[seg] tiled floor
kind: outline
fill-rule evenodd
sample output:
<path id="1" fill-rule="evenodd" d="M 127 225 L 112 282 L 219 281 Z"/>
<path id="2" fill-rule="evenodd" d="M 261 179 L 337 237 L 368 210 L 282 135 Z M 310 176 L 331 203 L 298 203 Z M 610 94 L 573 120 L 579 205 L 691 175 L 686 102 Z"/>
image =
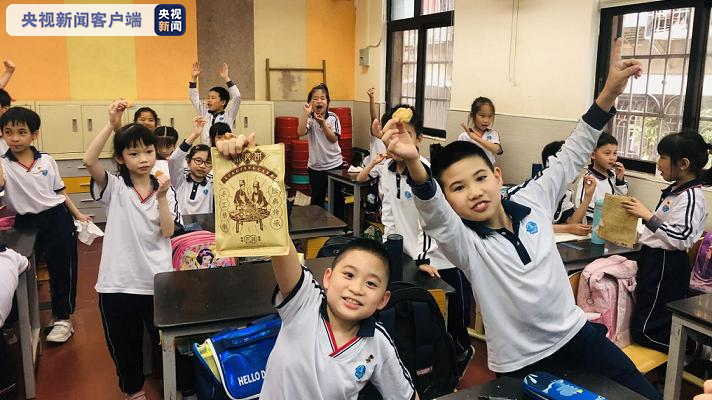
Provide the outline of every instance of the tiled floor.
<path id="1" fill-rule="evenodd" d="M 72 317 L 76 333 L 67 343 L 60 345 L 45 344 L 36 373 L 37 381 L 37 400 L 84 400 L 88 399 L 119 400 L 124 397 L 119 390 L 114 366 L 107 349 L 104 339 L 100 315 L 98 309 L 98 298 L 94 288 L 97 276 L 102 241 L 97 239 L 92 246 L 79 245 L 79 281 L 76 313 Z M 486 366 L 486 345 L 482 342 L 473 339 L 476 351 L 466 374 L 460 384 L 460 389 L 493 379 L 494 375 Z M 162 382 L 159 377 L 147 377 L 145 388 L 151 400 L 162 399 Z M 40 302 L 49 302 L 48 285 L 43 284 L 40 288 Z M 46 324 L 50 316 L 48 311 L 41 311 L 42 322 Z M 20 392 L 17 398 L 24 399 L 24 385 L 20 382 Z M 692 388 L 686 388 L 687 393 L 682 399 L 691 399 Z M 15 345 L 16 358 L 19 359 L 18 349 Z"/>

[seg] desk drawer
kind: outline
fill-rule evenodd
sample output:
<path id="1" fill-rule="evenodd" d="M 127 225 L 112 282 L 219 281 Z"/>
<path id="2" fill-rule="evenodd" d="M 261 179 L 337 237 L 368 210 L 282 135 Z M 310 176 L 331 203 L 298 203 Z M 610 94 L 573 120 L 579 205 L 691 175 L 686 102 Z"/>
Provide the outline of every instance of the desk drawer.
<path id="1" fill-rule="evenodd" d="M 81 193 L 89 193 L 90 185 L 90 176 L 83 176 L 79 177 L 72 177 L 62 178 L 65 186 L 66 193 L 70 194 Z"/>
<path id="2" fill-rule="evenodd" d="M 77 208 L 81 210 L 91 208 L 102 208 L 101 204 L 94 200 L 92 198 L 90 193 L 86 192 L 87 193 L 77 193 L 69 194 L 70 199 L 73 201 Z"/>
<path id="3" fill-rule="evenodd" d="M 60 172 L 60 175 L 64 178 L 71 177 L 90 176 L 86 168 L 83 164 L 81 159 L 74 159 L 72 160 L 57 160 L 57 164 Z M 115 164 L 109 159 L 100 159 L 100 161 L 104 166 L 105 169 L 111 173 L 116 170 Z"/>

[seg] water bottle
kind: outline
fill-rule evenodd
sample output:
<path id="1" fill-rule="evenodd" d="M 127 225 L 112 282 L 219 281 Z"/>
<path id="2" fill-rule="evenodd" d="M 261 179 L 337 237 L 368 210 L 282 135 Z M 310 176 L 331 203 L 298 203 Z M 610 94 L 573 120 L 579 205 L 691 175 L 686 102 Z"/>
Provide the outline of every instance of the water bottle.
<path id="1" fill-rule="evenodd" d="M 592 226 L 591 241 L 594 244 L 601 245 L 606 242 L 598 235 L 598 231 L 602 216 L 604 199 L 599 199 L 595 200 L 594 207 L 594 213 Z"/>
<path id="2" fill-rule="evenodd" d="M 390 282 L 402 281 L 403 277 L 403 263 L 402 259 L 403 253 L 403 237 L 399 234 L 388 234 L 385 246 L 389 254 L 390 268 L 391 268 L 390 275 Z"/>

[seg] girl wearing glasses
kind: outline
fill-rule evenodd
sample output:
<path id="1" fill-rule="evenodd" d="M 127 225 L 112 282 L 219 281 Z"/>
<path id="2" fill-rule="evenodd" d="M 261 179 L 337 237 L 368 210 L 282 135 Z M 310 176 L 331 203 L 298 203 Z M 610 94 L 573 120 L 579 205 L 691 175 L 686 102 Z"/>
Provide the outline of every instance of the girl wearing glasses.
<path id="1" fill-rule="evenodd" d="M 181 214 L 213 213 L 213 177 L 211 173 L 212 165 L 210 146 L 199 144 L 191 147 L 192 143 L 200 137 L 206 122 L 201 116 L 194 120 L 194 130 L 189 137 L 182 142 L 170 156 L 168 163 L 172 185 L 177 195 L 178 209 Z"/>

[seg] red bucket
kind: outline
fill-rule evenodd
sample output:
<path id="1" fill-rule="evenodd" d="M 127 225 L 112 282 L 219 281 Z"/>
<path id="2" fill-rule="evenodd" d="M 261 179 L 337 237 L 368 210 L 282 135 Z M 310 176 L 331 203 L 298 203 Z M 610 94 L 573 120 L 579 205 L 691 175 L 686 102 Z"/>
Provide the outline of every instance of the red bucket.
<path id="1" fill-rule="evenodd" d="M 290 143 L 292 144 L 292 149 L 296 151 L 307 151 L 308 153 L 308 141 L 306 140 L 294 140 Z"/>
<path id="2" fill-rule="evenodd" d="M 298 119 L 297 117 L 287 116 L 279 116 L 275 118 L 275 128 L 283 128 L 292 127 L 296 129 L 298 125 Z"/>

